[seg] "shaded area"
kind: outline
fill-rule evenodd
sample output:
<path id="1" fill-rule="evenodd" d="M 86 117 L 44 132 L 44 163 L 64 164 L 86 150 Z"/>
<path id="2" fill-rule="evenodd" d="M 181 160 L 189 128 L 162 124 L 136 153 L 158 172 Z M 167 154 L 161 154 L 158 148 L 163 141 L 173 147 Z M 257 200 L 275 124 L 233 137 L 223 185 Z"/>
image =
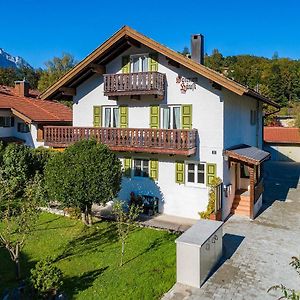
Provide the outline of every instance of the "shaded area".
<path id="1" fill-rule="evenodd" d="M 68 296 L 68 299 L 74 299 L 74 298 L 78 293 L 87 289 L 92 286 L 94 282 L 104 271 L 108 269 L 108 266 L 95 270 L 86 272 L 81 275 L 70 277 L 68 277 L 64 278 L 63 290 L 65 291 Z"/>
<path id="2" fill-rule="evenodd" d="M 63 252 L 54 259 L 55 263 L 60 260 L 68 258 L 72 256 L 83 256 L 88 253 L 97 252 L 103 252 L 102 248 L 106 245 L 117 242 L 118 238 L 116 230 L 116 224 L 110 221 L 108 227 L 102 228 L 98 228 L 93 227 L 89 228 L 83 228 L 80 235 L 69 241 L 62 251 Z M 97 226 L 96 224 L 93 226 Z"/>
<path id="3" fill-rule="evenodd" d="M 220 267 L 228 260 L 229 260 L 238 249 L 245 237 L 243 236 L 238 235 L 234 234 L 226 233 L 223 236 L 223 254 L 220 260 L 213 269 L 212 269 L 204 283 L 216 272 L 217 272 Z"/>
<path id="4" fill-rule="evenodd" d="M 298 186 L 300 175 L 300 163 L 291 162 L 273 161 L 269 161 L 264 163 L 263 168 L 264 179 L 264 183 L 263 204 L 261 209 L 258 215 L 265 211 L 269 207 L 276 201 L 286 201 L 288 194 L 291 189 L 296 189 Z"/>

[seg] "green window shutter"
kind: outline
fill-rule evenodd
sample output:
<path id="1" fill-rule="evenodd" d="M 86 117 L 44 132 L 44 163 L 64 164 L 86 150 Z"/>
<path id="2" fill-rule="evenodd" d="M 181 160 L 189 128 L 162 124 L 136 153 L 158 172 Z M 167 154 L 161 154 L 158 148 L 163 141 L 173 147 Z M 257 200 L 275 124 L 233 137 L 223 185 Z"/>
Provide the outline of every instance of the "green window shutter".
<path id="1" fill-rule="evenodd" d="M 131 177 L 132 162 L 131 158 L 124 158 L 124 176 L 127 177 Z"/>
<path id="2" fill-rule="evenodd" d="M 182 129 L 192 129 L 192 105 L 182 105 Z"/>
<path id="3" fill-rule="evenodd" d="M 152 178 L 154 180 L 158 180 L 158 160 L 150 160 L 150 178 Z"/>
<path id="4" fill-rule="evenodd" d="M 119 106 L 120 123 L 120 128 L 128 128 L 128 106 Z"/>
<path id="5" fill-rule="evenodd" d="M 207 182 L 205 183 L 209 186 L 212 182 L 212 181 L 216 176 L 216 172 L 217 166 L 216 164 L 208 163 L 206 165 L 206 176 Z"/>
<path id="6" fill-rule="evenodd" d="M 122 73 L 130 73 L 130 57 L 128 56 L 123 56 L 122 59 Z"/>
<path id="7" fill-rule="evenodd" d="M 101 106 L 94 106 L 93 109 L 93 126 L 96 127 L 101 127 L 102 115 L 102 110 Z"/>
<path id="8" fill-rule="evenodd" d="M 152 53 L 150 54 L 149 55 L 149 71 L 156 72 L 158 71 L 158 54 L 156 53 Z"/>
<path id="9" fill-rule="evenodd" d="M 176 162 L 176 175 L 175 173 L 176 179 L 175 177 L 176 183 L 183 184 L 185 179 L 185 167 L 184 162 L 181 161 L 179 162 L 180 161 Z"/>
<path id="10" fill-rule="evenodd" d="M 157 129 L 159 129 L 160 126 L 159 125 L 160 110 L 158 105 L 152 105 L 154 106 L 150 106 L 150 128 Z"/>

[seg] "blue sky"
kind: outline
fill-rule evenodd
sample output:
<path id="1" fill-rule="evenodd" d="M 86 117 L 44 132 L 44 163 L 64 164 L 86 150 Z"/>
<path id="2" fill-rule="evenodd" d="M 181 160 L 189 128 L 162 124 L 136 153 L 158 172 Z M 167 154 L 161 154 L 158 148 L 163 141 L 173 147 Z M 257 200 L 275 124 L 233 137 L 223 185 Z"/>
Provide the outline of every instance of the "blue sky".
<path id="1" fill-rule="evenodd" d="M 276 50 L 280 57 L 300 58 L 300 1 L 294 0 L 277 1 L 265 0 L 257 1 L 229 0 L 225 1 L 215 0 L 197 1 L 191 0 L 185 1 L 153 0 L 149 1 L 87 0 L 83 1 L 73 0 L 16 0 L 12 2 L 5 0 L 0 0 L 0 26 L 1 30 L 0 39 L 0 47 L 14 55 L 20 55 L 34 67 L 43 67 L 45 61 L 66 52 L 73 54 L 76 60 L 81 60 L 105 40 L 125 24 L 158 41 L 175 50 L 182 50 L 184 46 L 189 46 L 190 35 L 194 33 L 201 33 L 205 35 L 205 50 L 208 54 L 216 47 L 225 55 L 250 54 L 271 57 Z"/>

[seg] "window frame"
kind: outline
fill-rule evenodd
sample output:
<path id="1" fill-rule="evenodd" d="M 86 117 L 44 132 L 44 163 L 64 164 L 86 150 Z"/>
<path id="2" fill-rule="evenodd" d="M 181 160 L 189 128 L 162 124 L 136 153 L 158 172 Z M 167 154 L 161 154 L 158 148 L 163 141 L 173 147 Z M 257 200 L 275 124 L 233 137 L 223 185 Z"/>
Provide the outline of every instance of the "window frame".
<path id="1" fill-rule="evenodd" d="M 133 54 L 129 56 L 130 66 L 130 72 L 132 73 L 149 72 L 149 53 L 143 53 L 139 54 Z M 139 62 L 138 66 L 138 70 L 137 72 L 133 72 L 134 66 L 133 59 L 135 58 L 138 57 Z M 143 68 L 143 60 L 140 58 L 144 57 L 146 58 L 146 62 L 147 70 L 142 70 Z"/>
<path id="2" fill-rule="evenodd" d="M 13 124 L 12 119 L 14 117 L 10 116 L 0 116 L 0 118 L 3 118 L 3 126 L 0 125 L 1 128 L 10 128 L 15 126 L 12 126 L 12 122 Z"/>
<path id="3" fill-rule="evenodd" d="M 203 188 L 204 186 L 206 189 L 206 171 L 207 165 L 206 167 L 206 162 L 200 161 L 185 161 L 185 184 L 186 186 L 201 187 Z M 188 179 L 188 175 L 189 173 L 188 166 L 190 164 L 194 165 L 194 182 L 189 182 Z M 203 183 L 198 183 L 198 176 L 199 172 L 198 165 L 202 165 L 204 166 L 203 171 L 203 179 L 204 177 Z"/>
<path id="4" fill-rule="evenodd" d="M 102 127 L 107 128 L 120 128 L 120 107 L 117 105 L 104 105 L 106 106 L 102 106 Z M 115 108 L 117 108 L 119 112 L 118 115 L 119 118 L 118 123 L 116 127 L 112 126 L 106 127 L 108 126 L 105 126 L 106 113 L 106 109 L 110 109 L 110 124 L 114 124 L 113 123 L 114 118 L 113 120 L 114 115 L 113 113 Z"/>
<path id="5" fill-rule="evenodd" d="M 30 133 L 31 130 L 29 124 L 27 124 L 24 122 L 17 122 L 17 132 L 20 133 Z M 26 131 L 25 129 L 26 127 Z"/>
<path id="6" fill-rule="evenodd" d="M 182 129 L 182 105 L 178 104 L 162 104 L 164 105 L 160 105 L 160 127 L 161 129 L 165 129 L 167 128 L 163 128 L 164 120 L 164 110 L 165 108 L 169 108 L 170 110 L 170 124 L 168 125 L 171 127 L 167 129 L 172 130 L 173 130 L 174 125 L 173 121 L 174 117 L 174 113 L 173 108 L 179 108 L 180 110 L 180 124 L 179 128 L 175 128 L 178 129 Z"/>
<path id="7" fill-rule="evenodd" d="M 132 160 L 132 172 L 131 177 L 134 178 L 150 178 L 150 158 L 146 158 L 134 157 L 136 158 L 131 158 Z M 144 165 L 143 167 L 144 161 L 148 161 L 148 176 L 141 176 L 135 175 L 135 164 L 136 160 L 140 160 L 141 162 L 141 172 L 144 173 Z"/>

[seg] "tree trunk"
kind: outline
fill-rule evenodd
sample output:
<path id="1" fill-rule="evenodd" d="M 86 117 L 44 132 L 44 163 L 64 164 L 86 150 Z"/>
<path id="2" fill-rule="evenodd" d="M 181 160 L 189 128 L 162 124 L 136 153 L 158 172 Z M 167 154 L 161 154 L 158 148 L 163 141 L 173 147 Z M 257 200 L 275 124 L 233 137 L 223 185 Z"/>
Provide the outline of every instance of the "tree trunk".
<path id="1" fill-rule="evenodd" d="M 121 253 L 121 257 L 120 266 L 123 266 L 123 258 L 125 250 L 125 243 L 126 242 L 122 241 Z"/>
<path id="2" fill-rule="evenodd" d="M 87 226 L 91 226 L 92 224 L 91 212 L 91 208 L 87 208 L 89 207 L 87 206 L 85 207 L 85 211 L 81 213 L 82 217 L 82 222 Z"/>
<path id="3" fill-rule="evenodd" d="M 92 211 L 90 207 L 88 210 L 88 222 L 91 227 L 93 223 L 92 216 Z"/>
<path id="4" fill-rule="evenodd" d="M 15 262 L 16 274 L 16 278 L 18 281 L 21 277 L 21 273 L 20 262 L 19 258 L 20 257 L 16 258 Z"/>

